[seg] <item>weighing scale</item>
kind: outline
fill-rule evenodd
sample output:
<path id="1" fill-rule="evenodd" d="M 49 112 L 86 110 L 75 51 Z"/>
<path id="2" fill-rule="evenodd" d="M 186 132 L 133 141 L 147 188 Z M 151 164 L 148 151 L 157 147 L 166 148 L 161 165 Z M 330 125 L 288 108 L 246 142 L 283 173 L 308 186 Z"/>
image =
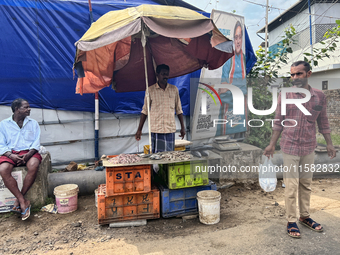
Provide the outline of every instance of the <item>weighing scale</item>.
<path id="1" fill-rule="evenodd" d="M 218 137 L 214 139 L 212 145 L 214 148 L 222 151 L 239 150 L 241 149 L 239 145 L 236 141 L 238 140 L 234 139 L 231 139 L 228 137 Z"/>

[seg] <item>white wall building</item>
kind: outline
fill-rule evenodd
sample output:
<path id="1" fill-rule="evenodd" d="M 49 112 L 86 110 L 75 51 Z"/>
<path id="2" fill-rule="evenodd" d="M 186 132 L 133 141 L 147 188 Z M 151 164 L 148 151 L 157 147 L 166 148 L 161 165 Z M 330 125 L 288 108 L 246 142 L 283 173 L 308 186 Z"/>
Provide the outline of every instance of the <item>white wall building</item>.
<path id="1" fill-rule="evenodd" d="M 330 42 L 324 36 L 325 32 L 329 29 L 337 26 L 336 20 L 340 20 L 340 2 L 332 0 L 311 0 L 311 22 L 312 26 L 310 27 L 308 0 L 300 0 L 298 2 L 268 24 L 269 51 L 276 52 L 278 45 L 284 35 L 284 30 L 291 25 L 295 28 L 297 34 L 293 37 L 296 43 L 292 45 L 293 53 L 289 55 L 289 61 L 286 67 L 282 68 L 280 75 L 288 76 L 290 66 L 293 62 L 304 59 L 304 52 L 311 53 L 311 47 L 316 48 L 326 47 L 319 41 Z M 319 61 L 318 66 L 313 67 L 313 75 L 309 85 L 319 89 L 340 89 L 340 43 L 337 43 L 337 47 L 336 51 L 331 53 L 331 57 Z M 265 28 L 263 27 L 256 33 L 265 33 Z M 310 44 L 310 29 L 312 32 L 312 47 Z"/>

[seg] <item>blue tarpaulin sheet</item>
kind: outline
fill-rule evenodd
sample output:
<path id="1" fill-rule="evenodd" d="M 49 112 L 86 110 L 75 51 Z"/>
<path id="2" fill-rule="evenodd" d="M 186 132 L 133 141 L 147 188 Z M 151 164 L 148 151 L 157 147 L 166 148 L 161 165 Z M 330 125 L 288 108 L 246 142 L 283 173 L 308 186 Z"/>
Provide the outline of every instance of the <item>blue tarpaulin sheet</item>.
<path id="1" fill-rule="evenodd" d="M 9 105 L 16 98 L 20 97 L 28 100 L 31 106 L 37 108 L 94 112 L 94 94 L 86 94 L 82 96 L 75 93 L 77 76 L 73 79 L 72 67 L 74 62 L 75 48 L 74 44 L 87 30 L 91 24 L 88 6 L 88 0 L 61 1 L 39 0 L 0 0 L 0 30 L 3 34 L 0 38 L 0 105 Z M 131 114 L 140 113 L 144 99 L 144 92 L 137 92 L 117 93 L 108 87 L 99 91 L 100 107 L 100 112 Z M 163 4 L 161 0 L 106 1 L 92 0 L 93 17 L 94 21 L 107 12 L 145 4 Z M 185 76 L 170 79 L 169 82 L 177 86 L 181 97 L 184 115 L 189 115 L 190 74 Z M 176 0 L 175 5 L 195 9 L 184 2 Z M 248 37 L 246 49 L 249 54 L 254 54 Z M 252 66 L 247 62 L 247 70 Z"/>

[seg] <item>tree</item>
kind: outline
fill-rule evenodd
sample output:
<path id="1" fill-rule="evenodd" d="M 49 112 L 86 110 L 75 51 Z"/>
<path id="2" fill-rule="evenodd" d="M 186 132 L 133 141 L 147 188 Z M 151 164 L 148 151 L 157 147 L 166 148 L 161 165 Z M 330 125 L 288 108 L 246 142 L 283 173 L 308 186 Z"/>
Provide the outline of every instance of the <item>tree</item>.
<path id="1" fill-rule="evenodd" d="M 282 40 L 279 45 L 278 51 L 274 54 L 270 52 L 266 55 L 264 49 L 260 47 L 256 52 L 257 61 L 251 71 L 247 76 L 247 85 L 253 89 L 253 105 L 255 109 L 260 110 L 269 109 L 272 105 L 272 99 L 273 95 L 268 88 L 279 78 L 278 72 L 282 65 L 288 64 L 289 54 L 294 52 L 290 46 L 295 43 L 293 38 L 296 33 L 295 27 L 291 26 L 284 31 L 285 33 Z M 255 119 L 262 120 L 257 123 L 252 121 L 252 125 L 260 125 L 264 123 L 262 127 L 251 127 L 245 142 L 264 149 L 269 143 L 271 138 L 272 130 L 271 122 L 265 121 L 268 119 L 274 119 L 275 113 L 265 116 L 259 116 L 249 112 L 248 115 L 248 119 Z M 334 52 L 336 50 L 338 39 L 340 35 L 340 20 L 335 21 L 338 26 L 328 30 L 325 35 L 326 38 L 331 39 L 326 42 L 320 42 L 324 47 L 313 49 L 313 54 L 305 52 L 303 54 L 305 55 L 304 60 L 310 63 L 313 61 L 313 66 L 318 66 L 319 62 L 317 61 L 330 56 L 330 52 Z M 288 87 L 291 85 L 288 79 L 284 79 L 281 86 Z M 279 145 L 277 144 L 275 149 L 279 149 Z"/>

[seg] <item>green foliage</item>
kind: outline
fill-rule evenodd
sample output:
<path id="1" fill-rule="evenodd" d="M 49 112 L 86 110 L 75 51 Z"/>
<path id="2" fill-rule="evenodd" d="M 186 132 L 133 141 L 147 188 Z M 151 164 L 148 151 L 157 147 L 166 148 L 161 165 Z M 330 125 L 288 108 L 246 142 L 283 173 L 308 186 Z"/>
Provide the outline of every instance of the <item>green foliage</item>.
<path id="1" fill-rule="evenodd" d="M 340 146 L 340 135 L 338 134 L 331 134 L 331 136 L 332 142 L 334 146 Z M 324 144 L 326 145 L 327 144 L 323 136 L 321 138 L 321 136 L 317 138 L 317 143 Z"/>
<path id="2" fill-rule="evenodd" d="M 314 54 L 306 52 L 302 54 L 306 55 L 304 57 L 304 61 L 308 62 L 311 64 L 313 63 L 314 66 L 318 66 L 319 62 L 317 61 L 326 58 L 330 58 L 330 53 L 334 52 L 336 50 L 337 46 L 338 39 L 340 35 L 340 20 L 336 20 L 337 26 L 327 31 L 324 36 L 327 39 L 331 39 L 326 41 L 328 42 L 321 41 L 320 44 L 322 44 L 322 48 L 313 48 L 313 53 Z M 310 57 L 309 59 L 306 57 Z"/>
<path id="3" fill-rule="evenodd" d="M 55 200 L 53 198 L 49 197 L 48 196 L 45 200 L 45 205 L 52 204 L 56 203 L 55 202 Z"/>
<path id="4" fill-rule="evenodd" d="M 256 51 L 257 62 L 250 72 L 247 76 L 247 86 L 252 88 L 253 94 L 252 99 L 254 108 L 258 110 L 265 110 L 271 108 L 273 95 L 268 89 L 275 81 L 278 76 L 278 70 L 284 65 L 288 63 L 288 54 L 293 52 L 290 45 L 294 43 L 293 37 L 296 33 L 294 28 L 292 26 L 285 30 L 285 36 L 284 36 L 277 53 L 273 54 L 270 51 L 266 56 L 265 49 L 261 48 Z M 272 126 L 271 121 L 265 121 L 268 119 L 274 119 L 275 113 L 264 116 L 259 116 L 249 112 L 248 115 L 248 119 L 257 119 L 262 120 L 264 124 L 262 127 L 250 128 L 250 133 L 245 142 L 264 149 L 267 145 L 268 147 L 271 138 L 272 130 Z M 252 125 L 261 126 L 260 122 L 256 123 L 255 120 Z M 279 145 L 275 146 L 278 150 Z"/>
<path id="5" fill-rule="evenodd" d="M 278 77 L 279 70 L 284 65 L 288 65 L 288 54 L 294 52 L 290 46 L 295 43 L 293 38 L 296 33 L 294 26 L 290 26 L 284 31 L 285 33 L 281 42 L 277 53 L 273 54 L 268 51 L 266 55 L 263 47 L 256 51 L 257 62 L 251 71 L 247 76 L 247 85 L 252 88 L 253 92 L 252 98 L 254 109 L 261 110 L 270 109 L 272 105 L 272 94 L 268 89 Z M 265 116 L 258 116 L 250 112 L 248 114 L 248 119 L 259 119 L 263 121 L 264 125 L 261 127 L 252 127 L 246 140 L 248 143 L 263 149 L 269 145 L 272 132 L 271 122 L 265 120 L 274 118 L 275 113 Z M 318 65 L 320 60 L 325 57 L 330 58 L 329 52 L 334 52 L 337 46 L 336 42 L 340 34 L 340 20 L 335 21 L 338 25 L 338 26 L 327 31 L 325 35 L 326 38 L 331 38 L 331 40 L 326 42 L 321 42 L 321 44 L 326 46 L 319 49 L 314 49 L 312 53 L 305 52 L 304 61 L 311 63 L 312 60 L 315 67 Z M 283 86 L 287 87 L 291 86 L 290 82 L 288 80 L 284 80 Z M 331 137 L 340 145 L 340 137 Z M 261 123 L 252 122 L 252 125 L 261 125 Z M 276 149 L 278 149 L 280 145 L 276 144 Z"/>

